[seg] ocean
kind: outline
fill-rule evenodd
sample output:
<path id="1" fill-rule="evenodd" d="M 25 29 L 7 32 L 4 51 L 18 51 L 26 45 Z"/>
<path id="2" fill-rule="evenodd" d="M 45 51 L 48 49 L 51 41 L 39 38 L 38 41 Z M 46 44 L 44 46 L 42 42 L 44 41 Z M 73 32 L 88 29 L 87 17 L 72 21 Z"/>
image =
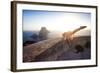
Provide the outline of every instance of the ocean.
<path id="1" fill-rule="evenodd" d="M 23 31 L 23 43 L 25 43 L 27 41 L 33 41 L 38 42 L 39 40 L 39 31 Z M 50 31 L 48 34 L 48 39 L 53 38 L 62 37 L 63 32 L 62 34 L 62 32 L 54 31 Z M 83 31 L 81 33 L 81 31 L 77 33 L 76 32 L 76 37 L 77 35 L 80 36 L 90 36 L 91 34 L 90 30 L 87 30 Z"/>
<path id="2" fill-rule="evenodd" d="M 33 33 L 34 34 L 38 35 L 39 32 L 37 31 L 23 31 L 23 43 L 25 43 L 27 41 L 33 41 L 37 39 L 32 38 Z"/>

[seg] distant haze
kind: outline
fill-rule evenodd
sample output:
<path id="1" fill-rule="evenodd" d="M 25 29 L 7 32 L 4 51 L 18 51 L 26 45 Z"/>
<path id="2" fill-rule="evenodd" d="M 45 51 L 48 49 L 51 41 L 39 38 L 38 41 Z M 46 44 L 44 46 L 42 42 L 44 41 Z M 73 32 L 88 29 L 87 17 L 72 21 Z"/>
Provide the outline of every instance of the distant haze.
<path id="1" fill-rule="evenodd" d="M 74 36 L 91 36 L 91 31 L 89 30 L 82 30 L 76 33 L 75 34 Z M 54 31 L 56 32 L 52 31 L 51 32 L 50 34 L 49 32 L 48 38 L 51 38 L 62 37 L 62 34 L 64 33 L 60 32 Z"/>

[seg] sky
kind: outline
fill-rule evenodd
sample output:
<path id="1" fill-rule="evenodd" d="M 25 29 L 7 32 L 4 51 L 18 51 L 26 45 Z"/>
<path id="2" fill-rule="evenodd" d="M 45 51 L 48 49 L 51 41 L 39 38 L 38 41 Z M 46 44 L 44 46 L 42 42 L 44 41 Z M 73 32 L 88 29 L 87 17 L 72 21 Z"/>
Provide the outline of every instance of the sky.
<path id="1" fill-rule="evenodd" d="M 54 31 L 62 31 L 60 32 L 71 31 L 73 29 L 75 29 L 81 26 L 87 26 L 87 29 L 90 29 L 91 25 L 91 14 L 89 13 L 81 13 L 77 12 L 79 13 L 72 12 L 68 12 L 54 11 L 46 11 L 32 10 L 23 10 L 23 22 L 22 20 L 23 24 L 23 30 L 26 31 L 30 31 L 39 30 L 42 28 L 40 27 L 45 27 L 49 30 Z"/>

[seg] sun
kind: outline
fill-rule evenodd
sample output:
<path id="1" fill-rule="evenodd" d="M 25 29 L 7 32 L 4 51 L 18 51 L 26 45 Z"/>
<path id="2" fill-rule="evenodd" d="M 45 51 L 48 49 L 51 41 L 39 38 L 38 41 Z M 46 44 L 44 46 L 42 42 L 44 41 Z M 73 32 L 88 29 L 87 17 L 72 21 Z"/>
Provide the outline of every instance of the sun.
<path id="1" fill-rule="evenodd" d="M 53 21 L 48 23 L 48 20 L 47 22 L 46 26 L 45 24 L 46 28 L 50 29 L 48 30 L 53 30 L 63 32 L 71 31 L 81 26 L 87 26 L 87 24 L 84 24 L 82 20 L 81 20 L 76 16 L 68 16 L 70 17 L 66 16 L 68 17 L 64 16 L 59 16 L 61 17 L 58 17 L 52 20 Z"/>

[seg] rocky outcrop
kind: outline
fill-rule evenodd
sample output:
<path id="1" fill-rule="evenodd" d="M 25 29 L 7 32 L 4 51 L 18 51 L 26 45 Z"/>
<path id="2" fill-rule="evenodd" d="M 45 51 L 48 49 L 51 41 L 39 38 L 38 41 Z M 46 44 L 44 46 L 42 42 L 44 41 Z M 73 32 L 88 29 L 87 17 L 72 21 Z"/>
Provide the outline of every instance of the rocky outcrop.
<path id="1" fill-rule="evenodd" d="M 60 41 L 61 41 L 61 38 L 53 38 L 55 39 L 50 39 L 38 42 L 39 43 L 35 43 L 28 46 L 23 47 L 23 61 L 26 62 L 34 60 L 34 58 L 49 48 L 53 46 Z"/>

